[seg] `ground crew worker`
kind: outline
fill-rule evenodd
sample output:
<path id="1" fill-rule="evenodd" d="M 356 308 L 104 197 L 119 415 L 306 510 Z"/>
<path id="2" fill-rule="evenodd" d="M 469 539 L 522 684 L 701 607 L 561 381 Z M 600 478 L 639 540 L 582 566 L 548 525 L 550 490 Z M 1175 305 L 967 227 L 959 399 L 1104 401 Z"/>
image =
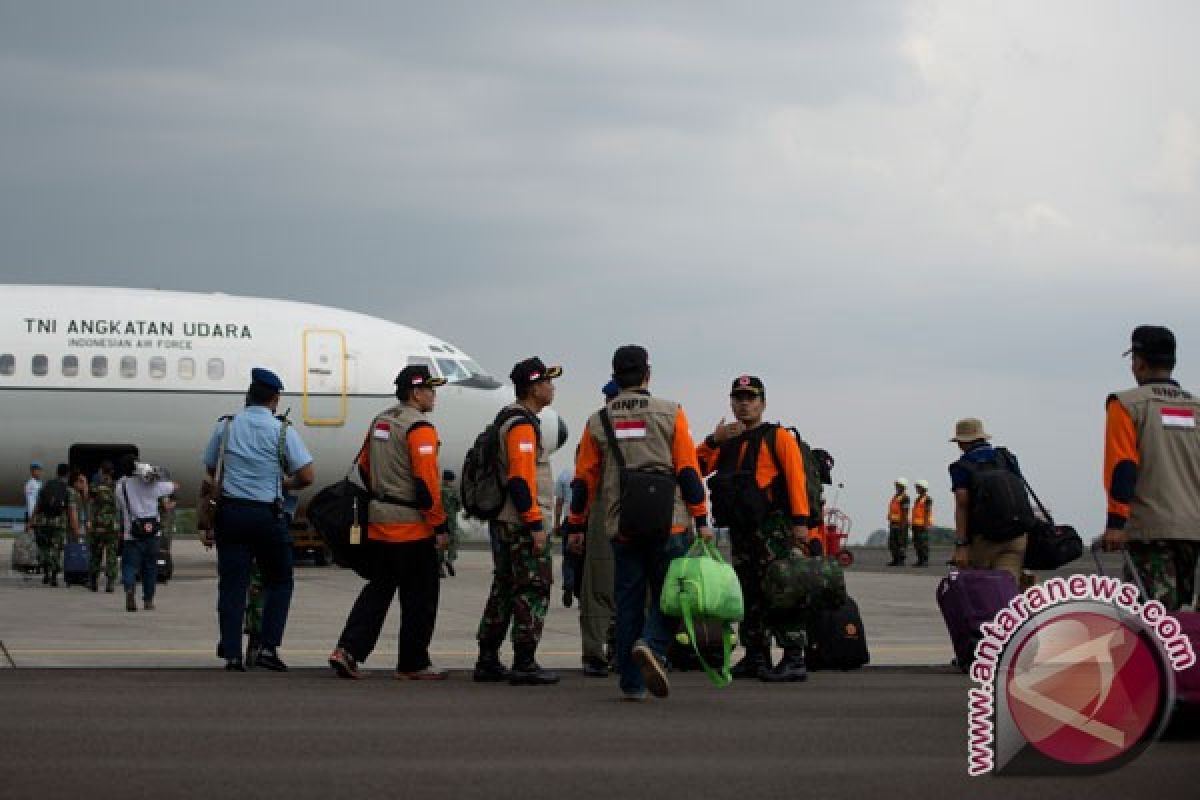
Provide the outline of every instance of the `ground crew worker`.
<path id="1" fill-rule="evenodd" d="M 896 491 L 889 502 L 887 518 L 889 534 L 888 541 L 892 559 L 888 566 L 901 566 L 905 564 L 909 524 L 910 499 L 907 493 L 907 480 L 901 477 L 896 479 L 894 485 Z"/>
<path id="2" fill-rule="evenodd" d="M 1200 401 L 1171 378 L 1176 362 L 1176 341 L 1170 329 L 1156 326 L 1138 326 L 1131 335 L 1131 370 L 1138 387 L 1110 395 L 1107 400 L 1104 481 L 1109 503 L 1103 546 L 1108 551 L 1127 548 L 1149 600 L 1158 600 L 1171 612 L 1192 605 L 1196 596 L 1195 573 L 1200 550 L 1200 434 Z"/>
<path id="3" fill-rule="evenodd" d="M 496 520 L 488 522 L 495 568 L 493 579 L 478 631 L 479 654 L 473 677 L 477 681 L 498 681 L 507 679 L 512 685 L 544 685 L 558 683 L 559 675 L 541 668 L 535 657 L 549 604 L 552 581 L 552 557 L 548 540 L 549 527 L 553 525 L 554 479 L 536 415 L 552 404 L 556 390 L 552 381 L 563 373 L 561 366 L 547 366 L 537 356 L 517 363 L 510 373 L 517 400 L 507 408 L 525 412 L 507 419 L 499 431 L 500 463 L 507 478 L 507 498 Z M 511 672 L 505 669 L 497 654 L 511 626 L 514 656 Z"/>
<path id="4" fill-rule="evenodd" d="M 914 550 L 917 557 L 914 567 L 927 567 L 929 562 L 929 529 L 933 526 L 932 499 L 928 494 L 928 480 L 920 479 L 915 482 L 916 496 L 913 501 L 911 517 L 911 525 Z"/>
<path id="5" fill-rule="evenodd" d="M 448 529 L 442 494 L 442 472 L 438 464 L 439 435 L 427 416 L 436 406 L 436 389 L 447 381 L 432 374 L 426 365 L 408 365 L 395 378 L 397 404 L 375 417 L 357 461 L 364 484 L 373 492 L 368 513 L 367 545 L 372 549 L 372 575 L 357 597 L 328 663 L 341 678 L 358 678 L 358 664 L 366 660 L 376 645 L 393 598 L 398 595 L 401 608 L 396 678 L 414 680 L 445 680 L 448 671 L 432 666 L 428 650 L 435 628 L 440 588 L 440 551 L 447 547 Z"/>
<path id="6" fill-rule="evenodd" d="M 459 516 L 462 506 L 456 475 L 452 470 L 444 470 L 442 474 L 442 500 L 447 519 L 447 543 L 445 548 L 439 551 L 441 567 L 440 577 L 457 576 L 454 564 L 458 557 L 458 552 L 461 535 Z"/>
<path id="7" fill-rule="evenodd" d="M 746 615 L 739 627 L 739 637 L 746 653 L 733 670 L 734 678 L 756 678 L 769 682 L 806 681 L 805 647 L 807 643 L 808 609 L 775 609 L 768 607 L 762 586 L 770 563 L 790 556 L 793 549 L 806 547 L 810 537 L 819 542 L 820 530 L 808 527 L 811 518 L 805 466 L 799 445 L 790 431 L 762 421 L 766 405 L 764 383 L 757 376 L 743 375 L 735 378 L 730 389 L 731 409 L 736 421 L 727 424 L 723 419 L 696 450 L 702 475 L 715 475 L 710 485 L 715 516 L 727 516 L 717 522 L 730 528 L 733 565 L 742 588 Z M 771 649 L 772 636 L 785 651 L 779 665 L 772 666 Z M 732 507 L 744 503 L 762 510 L 762 517 L 735 512 Z M 752 473 L 754 481 L 734 484 L 733 477 L 738 472 Z M 753 492 L 757 496 L 732 496 L 730 492 L 742 495 Z"/>
<path id="8" fill-rule="evenodd" d="M 316 479 L 312 459 L 295 429 L 275 416 L 283 386 L 279 377 L 268 369 L 254 368 L 244 409 L 230 420 L 225 448 L 224 474 L 214 535 L 218 559 L 218 611 L 220 635 L 217 656 L 226 660 L 227 671 L 246 671 L 242 655 L 243 618 L 252 567 L 262 569 L 264 584 L 262 647 L 257 659 L 258 665 L 277 672 L 288 669 L 276 651 L 283 639 L 293 588 L 293 554 L 284 510 L 285 494 L 306 488 Z M 226 425 L 223 419 L 213 429 L 202 459 L 210 476 L 214 475 Z"/>
<path id="9" fill-rule="evenodd" d="M 69 531 L 77 531 L 79 524 L 77 505 L 71 503 L 71 490 L 67 482 L 70 470 L 68 464 L 58 464 L 56 471 L 56 477 L 45 482 L 39 491 L 33 517 L 44 583 L 54 587 L 58 586 L 57 576 L 62 570 L 63 548 Z"/>
<path id="10" fill-rule="evenodd" d="M 581 438 L 568 521 L 571 548 L 581 548 L 589 517 L 598 513 L 605 522 L 605 530 L 612 543 L 615 573 L 617 666 L 624 700 L 644 701 L 647 689 L 658 698 L 670 694 L 664 659 L 674 627 L 665 621 L 659 606 L 663 582 L 671 560 L 686 553 L 692 524 L 702 538 L 711 541 L 714 535 L 708 525 L 707 504 L 686 416 L 680 404 L 651 396 L 648 390 L 651 372 L 647 350 L 639 345 L 627 345 L 617 348 L 612 359 L 613 376 L 620 393 L 589 418 Z M 666 501 L 671 504 L 672 522 L 661 538 L 634 535 L 622 528 L 622 481 L 614 448 L 618 447 L 628 475 L 635 471 L 672 475 L 677 489 Z M 598 492 L 604 506 L 595 506 Z"/>
<path id="11" fill-rule="evenodd" d="M 98 591 L 98 579 L 102 569 L 106 577 L 105 592 L 113 593 L 117 574 L 117 557 L 121 526 L 115 492 L 114 468 L 112 462 L 106 460 L 100 464 L 98 480 L 92 487 L 90 502 L 90 525 L 88 531 L 88 539 L 90 555 L 89 572 L 89 588 L 94 592 Z"/>

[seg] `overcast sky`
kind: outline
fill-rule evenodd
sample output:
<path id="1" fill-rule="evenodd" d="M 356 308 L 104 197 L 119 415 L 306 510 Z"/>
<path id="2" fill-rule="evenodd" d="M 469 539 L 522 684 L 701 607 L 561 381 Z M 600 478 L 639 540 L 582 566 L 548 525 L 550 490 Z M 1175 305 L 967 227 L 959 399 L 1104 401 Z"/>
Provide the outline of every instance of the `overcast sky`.
<path id="1" fill-rule="evenodd" d="M 951 521 L 946 465 L 957 453 L 947 441 L 958 416 L 981 416 L 1000 443 L 1011 445 L 1056 516 L 1094 535 L 1105 518 L 1100 472 L 1104 396 L 1133 382 L 1121 354 L 1134 324 L 1168 324 L 1180 338 L 1180 380 L 1200 387 L 1200 5 L 1191 2 L 631 3 L 610 2 L 340 3 L 41 2 L 0 7 L 0 281 L 142 286 L 274 296 L 345 307 L 412 325 L 454 342 L 502 377 L 518 358 L 537 353 L 566 367 L 558 402 L 575 435 L 598 400 L 614 346 L 637 341 L 651 349 L 656 393 L 683 401 L 699 438 L 727 411 L 728 382 L 741 371 L 761 375 L 768 387 L 768 416 L 792 423 L 837 457 L 842 502 L 862 535 L 881 525 L 893 477 L 929 478 L 940 523 Z"/>

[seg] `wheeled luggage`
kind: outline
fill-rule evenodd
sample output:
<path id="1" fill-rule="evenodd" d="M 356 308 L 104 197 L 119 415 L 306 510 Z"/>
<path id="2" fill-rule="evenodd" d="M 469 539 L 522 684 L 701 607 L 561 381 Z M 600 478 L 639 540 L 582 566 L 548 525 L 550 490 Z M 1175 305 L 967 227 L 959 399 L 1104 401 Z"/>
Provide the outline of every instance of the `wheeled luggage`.
<path id="1" fill-rule="evenodd" d="M 980 629 L 983 624 L 990 621 L 1017 596 L 1017 584 L 1012 574 L 1003 570 L 968 569 L 951 571 L 939 584 L 936 597 L 953 644 L 956 664 L 965 674 L 974 660 L 975 649 L 982 636 Z"/>
<path id="2" fill-rule="evenodd" d="M 869 663 L 870 659 L 864 628 L 859 608 L 853 598 L 847 596 L 840 606 L 817 610 L 809 629 L 809 639 L 806 651 L 806 662 L 809 670 L 835 669 L 845 671 L 859 668 Z"/>
<path id="3" fill-rule="evenodd" d="M 35 536 L 32 531 L 27 530 L 15 533 L 13 541 L 11 567 L 13 571 L 29 574 L 37 571 L 40 565 L 39 554 Z"/>
<path id="4" fill-rule="evenodd" d="M 64 544 L 63 559 L 63 573 L 64 581 L 68 586 L 76 584 L 83 585 L 89 582 L 90 553 L 88 546 L 85 542 L 73 541 L 68 541 Z"/>

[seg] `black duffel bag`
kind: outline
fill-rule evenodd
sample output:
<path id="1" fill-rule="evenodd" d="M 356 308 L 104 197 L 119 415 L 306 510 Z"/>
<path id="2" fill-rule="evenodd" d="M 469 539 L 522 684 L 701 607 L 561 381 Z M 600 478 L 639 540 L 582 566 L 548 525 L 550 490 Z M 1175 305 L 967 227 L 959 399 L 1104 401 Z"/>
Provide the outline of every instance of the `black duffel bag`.
<path id="1" fill-rule="evenodd" d="M 1081 557 L 1084 549 L 1082 539 L 1073 527 L 1068 525 L 1055 525 L 1051 522 L 1036 525 L 1028 534 L 1023 567 L 1032 570 L 1055 570 Z"/>
<path id="2" fill-rule="evenodd" d="M 368 491 L 347 477 L 340 481 L 321 490 L 307 506 L 307 520 L 319 532 L 332 553 L 334 563 L 342 567 L 351 569 L 362 578 L 370 579 L 370 558 L 367 543 L 368 507 L 371 496 Z M 356 522 L 360 530 L 358 544 L 351 544 L 351 528 Z"/>

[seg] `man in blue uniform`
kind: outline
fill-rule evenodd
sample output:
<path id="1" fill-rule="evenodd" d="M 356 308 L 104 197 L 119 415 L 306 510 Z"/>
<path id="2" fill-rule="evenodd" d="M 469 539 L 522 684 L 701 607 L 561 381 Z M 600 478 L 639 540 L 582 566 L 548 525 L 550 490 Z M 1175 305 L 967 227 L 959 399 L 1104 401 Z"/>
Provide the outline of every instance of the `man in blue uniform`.
<path id="1" fill-rule="evenodd" d="M 315 481 L 313 460 L 299 436 L 286 422 L 275 417 L 283 385 L 279 377 L 268 369 L 254 368 L 244 410 L 232 418 L 225 443 L 224 472 L 215 529 L 218 564 L 218 611 L 220 638 L 217 655 L 226 659 L 226 670 L 244 671 L 246 667 L 242 659 L 242 625 L 250 576 L 255 565 L 262 572 L 264 597 L 260 651 L 255 658 L 257 665 L 276 671 L 287 670 L 277 652 L 285 629 L 293 587 L 292 545 L 284 511 L 285 495 L 304 489 Z M 203 459 L 210 475 L 214 475 L 226 427 L 224 419 L 214 426 Z"/>

